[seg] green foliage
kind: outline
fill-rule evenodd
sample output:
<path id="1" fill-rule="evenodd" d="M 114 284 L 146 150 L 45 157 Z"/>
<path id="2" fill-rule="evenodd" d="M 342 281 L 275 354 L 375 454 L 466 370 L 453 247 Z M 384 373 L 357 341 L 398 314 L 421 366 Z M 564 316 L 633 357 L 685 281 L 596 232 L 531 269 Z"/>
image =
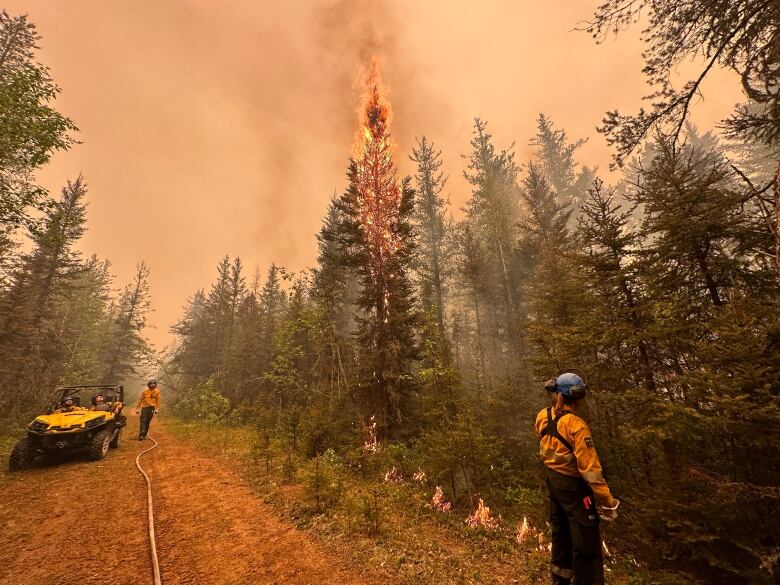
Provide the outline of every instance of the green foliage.
<path id="1" fill-rule="evenodd" d="M 26 417 L 46 405 L 55 385 L 65 383 L 92 384 L 105 382 L 106 362 L 112 359 L 125 365 L 115 373 L 122 375 L 129 373 L 146 345 L 141 336 L 143 308 L 148 301 L 148 289 L 140 288 L 136 295 L 136 318 L 124 322 L 121 336 L 115 324 L 124 318 L 122 296 L 118 303 L 112 299 L 109 264 L 94 257 L 84 260 L 77 250 L 77 245 L 85 230 L 86 182 L 80 177 L 62 188 L 60 199 L 49 208 L 32 238 L 32 250 L 18 258 L 9 275 L 7 287 L 0 289 L 0 401 L 6 417 Z"/>
<path id="2" fill-rule="evenodd" d="M 702 84 L 716 65 L 733 70 L 742 81 L 742 87 L 755 107 L 739 106 L 727 124 L 728 132 L 741 139 L 775 144 L 780 138 L 776 76 L 778 57 L 776 46 L 780 8 L 771 0 L 734 0 L 724 4 L 718 0 L 664 0 L 653 2 L 638 2 L 631 0 L 606 0 L 600 4 L 586 30 L 600 40 L 628 28 L 642 17 L 643 25 L 641 37 L 646 46 L 643 55 L 646 62 L 643 71 L 654 91 L 644 99 L 651 100 L 651 107 L 633 115 L 621 115 L 616 111 L 608 112 L 600 131 L 606 134 L 608 142 L 616 147 L 616 162 L 623 165 L 638 146 L 655 132 L 670 136 L 676 141 L 681 136 L 694 99 L 701 94 Z M 693 55 L 701 56 L 697 72 L 684 84 L 672 83 L 673 72 Z"/>
<path id="3" fill-rule="evenodd" d="M 771 564 L 780 535 L 767 519 L 777 517 L 776 488 L 780 482 L 772 438 L 779 432 L 776 396 L 780 392 L 777 257 L 773 207 L 777 197 L 775 149 L 743 143 L 738 162 L 712 133 L 699 134 L 685 122 L 690 85 L 678 92 L 665 86 L 671 56 L 692 47 L 690 35 L 670 46 L 670 32 L 695 31 L 709 57 L 723 29 L 750 39 L 745 27 L 719 29 L 744 8 L 757 19 L 753 37 L 768 40 L 769 18 L 743 2 L 721 14 L 707 1 L 700 9 L 712 19 L 678 24 L 670 15 L 692 16 L 695 3 L 664 1 L 652 4 L 613 0 L 600 7 L 593 33 L 628 24 L 640 6 L 649 6 L 650 78 L 665 87 L 652 111 L 630 119 L 613 114 L 604 122 L 622 163 L 653 127 L 665 130 L 632 161 L 619 185 L 607 186 L 575 160 L 584 141 L 573 141 L 546 116 L 539 116 L 531 160 L 520 166 L 511 147 L 498 148 L 484 121 L 476 119 L 464 175 L 472 190 L 459 223 L 450 220 L 440 153 L 423 137 L 410 154 L 416 166 L 415 182 L 397 179 L 383 99 L 371 92 L 365 122 L 370 138 L 349 165 L 345 192 L 331 200 L 319 234 L 317 267 L 310 273 L 292 275 L 274 265 L 247 287 L 239 259 L 221 261 L 212 289 L 194 294 L 174 331 L 180 339 L 171 367 L 183 388 L 196 388 L 210 380 L 221 396 L 206 396 L 199 406 L 205 413 L 232 407 L 259 427 L 251 455 L 268 482 L 304 480 L 307 510 L 343 509 L 361 533 L 391 538 L 399 499 L 422 502 L 407 480 L 420 467 L 431 485 L 441 485 L 460 510 L 482 496 L 506 518 L 525 514 L 540 526 L 547 512 L 532 420 L 546 400 L 540 381 L 571 369 L 583 374 L 590 389 L 584 415 L 590 426 L 611 487 L 626 509 L 620 520 L 620 554 L 652 564 L 678 567 L 710 580 L 716 574 L 737 583 L 768 582 L 760 563 Z M 329 505 L 326 453 L 338 454 L 346 480 L 361 486 Z M 751 68 L 765 56 L 742 44 L 732 54 L 759 58 L 729 65 L 750 72 L 745 82 L 754 90 L 762 72 Z M 459 525 L 459 536 L 482 545 L 489 539 L 467 531 L 460 523 L 434 514 L 437 523 Z M 407 481 L 378 483 L 392 467 Z M 766 101 L 752 104 L 766 123 Z"/>
<path id="4" fill-rule="evenodd" d="M 40 38 L 33 24 L 24 16 L 11 16 L 4 9 L 0 14 L 0 121 L 0 224 L 0 234 L 24 225 L 32 227 L 35 223 L 30 214 L 31 208 L 45 211 L 50 203 L 43 188 L 30 183 L 30 178 L 35 170 L 46 164 L 53 152 L 69 148 L 74 142 L 72 135 L 76 128 L 73 122 L 53 108 L 52 104 L 60 90 L 52 79 L 47 68 L 35 60 L 36 43 Z"/>
<path id="5" fill-rule="evenodd" d="M 460 413 L 450 427 L 439 430 L 430 430 L 423 434 L 418 445 L 422 466 L 432 481 L 438 485 L 447 486 L 450 490 L 455 502 L 481 494 L 486 495 L 506 472 L 507 463 L 501 456 L 501 440 L 484 432 L 469 413 Z"/>
<path id="6" fill-rule="evenodd" d="M 227 422 L 232 411 L 229 400 L 216 390 L 214 380 L 209 378 L 178 399 L 173 408 L 175 413 L 185 420 L 195 420 L 210 423 Z"/>
<path id="7" fill-rule="evenodd" d="M 337 455 L 333 451 L 329 451 L 324 454 L 315 456 L 308 464 L 303 479 L 305 493 L 308 499 L 313 502 L 313 510 L 315 514 L 322 513 L 335 505 L 341 497 L 342 493 L 341 466 Z"/>

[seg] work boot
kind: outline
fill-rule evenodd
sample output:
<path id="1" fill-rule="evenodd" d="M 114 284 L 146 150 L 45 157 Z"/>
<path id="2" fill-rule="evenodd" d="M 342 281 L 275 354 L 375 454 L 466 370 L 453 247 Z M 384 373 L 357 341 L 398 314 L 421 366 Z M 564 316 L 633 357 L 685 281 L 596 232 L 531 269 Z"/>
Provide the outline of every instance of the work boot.
<path id="1" fill-rule="evenodd" d="M 553 585 L 571 585 L 571 569 L 562 569 L 557 567 L 553 565 L 552 582 Z"/>

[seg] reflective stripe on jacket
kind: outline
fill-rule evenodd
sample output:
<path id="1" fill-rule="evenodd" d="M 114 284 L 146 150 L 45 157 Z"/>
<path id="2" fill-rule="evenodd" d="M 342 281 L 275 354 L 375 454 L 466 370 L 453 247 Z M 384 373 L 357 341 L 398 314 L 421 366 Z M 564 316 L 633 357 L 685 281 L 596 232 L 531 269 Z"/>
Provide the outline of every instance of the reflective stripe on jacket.
<path id="1" fill-rule="evenodd" d="M 542 437 L 542 432 L 547 426 L 547 409 L 543 409 L 536 417 L 535 426 L 535 432 L 540 441 L 540 458 L 547 467 L 562 474 L 575 477 L 580 476 L 589 484 L 599 504 L 612 507 L 615 501 L 602 474 L 602 468 L 593 443 L 590 430 L 585 421 L 576 415 L 571 410 L 565 409 L 569 414 L 560 418 L 557 423 L 557 429 L 559 434 L 573 446 L 573 453 L 557 438 L 548 434 Z"/>

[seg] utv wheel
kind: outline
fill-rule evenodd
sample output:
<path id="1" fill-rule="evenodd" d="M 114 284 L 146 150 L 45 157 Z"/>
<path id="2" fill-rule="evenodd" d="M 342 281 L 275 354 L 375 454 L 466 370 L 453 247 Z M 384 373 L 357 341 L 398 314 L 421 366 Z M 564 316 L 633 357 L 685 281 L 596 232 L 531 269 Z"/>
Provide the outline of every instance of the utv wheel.
<path id="1" fill-rule="evenodd" d="M 32 446 L 28 438 L 26 438 L 19 441 L 12 449 L 9 459 L 9 469 L 12 471 L 22 470 L 31 467 L 34 456 Z"/>
<path id="2" fill-rule="evenodd" d="M 121 427 L 117 429 L 115 434 L 109 445 L 110 447 L 115 449 L 119 447 L 120 445 L 122 431 Z"/>
<path id="3" fill-rule="evenodd" d="M 91 460 L 99 460 L 103 459 L 108 451 L 111 439 L 110 434 L 108 430 L 102 430 L 93 437 L 90 445 L 89 456 Z"/>

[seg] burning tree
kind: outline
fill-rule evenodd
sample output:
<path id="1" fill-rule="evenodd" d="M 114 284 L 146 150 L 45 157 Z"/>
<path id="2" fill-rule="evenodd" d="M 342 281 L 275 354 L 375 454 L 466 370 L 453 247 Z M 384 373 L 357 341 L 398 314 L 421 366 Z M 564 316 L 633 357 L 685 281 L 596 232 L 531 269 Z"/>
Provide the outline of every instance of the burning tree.
<path id="1" fill-rule="evenodd" d="M 377 415 L 380 436 L 387 436 L 401 419 L 403 397 L 409 386 L 411 363 L 416 354 L 414 334 L 415 315 L 413 310 L 412 287 L 409 276 L 411 257 L 414 248 L 411 223 L 414 193 L 407 178 L 399 180 L 392 155 L 393 151 L 389 133 L 390 107 L 382 95 L 377 75 L 372 74 L 361 113 L 361 128 L 348 169 L 349 187 L 337 202 L 341 222 L 337 236 L 345 248 L 347 261 L 358 275 L 361 290 L 358 300 L 357 330 L 359 373 L 355 394 L 365 414 Z"/>

